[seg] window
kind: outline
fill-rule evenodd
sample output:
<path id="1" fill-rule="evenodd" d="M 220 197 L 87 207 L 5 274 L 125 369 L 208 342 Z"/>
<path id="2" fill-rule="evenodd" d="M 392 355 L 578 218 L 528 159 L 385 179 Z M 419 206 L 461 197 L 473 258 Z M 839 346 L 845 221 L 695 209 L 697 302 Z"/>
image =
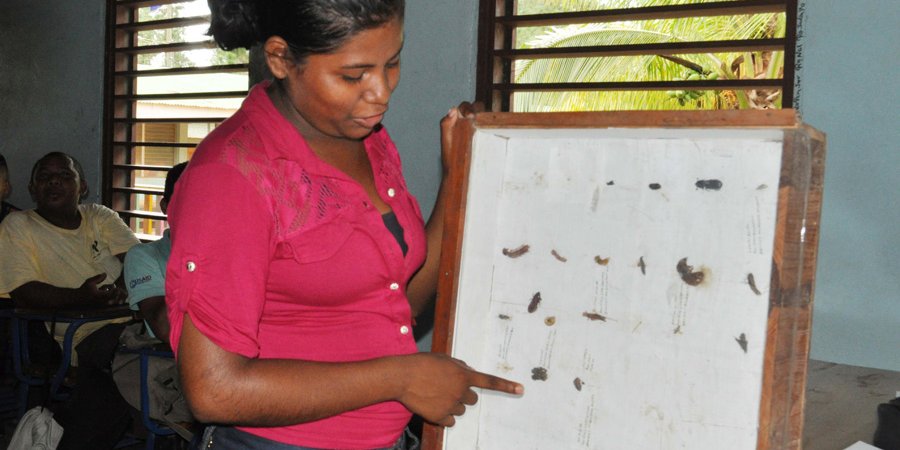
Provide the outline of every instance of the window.
<path id="1" fill-rule="evenodd" d="M 153 239 L 165 230 L 165 216 L 158 210 L 166 175 L 173 165 L 189 160 L 198 142 L 238 108 L 248 89 L 248 53 L 243 50 L 228 52 L 220 50 L 206 33 L 209 26 L 209 10 L 206 0 L 107 0 L 108 25 L 103 164 L 103 201 L 117 211 L 142 239 Z"/>
<path id="2" fill-rule="evenodd" d="M 478 72 L 476 97 L 490 110 L 523 112 L 697 109 L 757 109 L 791 107 L 793 96 L 797 0 L 579 0 L 557 1 L 533 0 L 480 0 Z"/>

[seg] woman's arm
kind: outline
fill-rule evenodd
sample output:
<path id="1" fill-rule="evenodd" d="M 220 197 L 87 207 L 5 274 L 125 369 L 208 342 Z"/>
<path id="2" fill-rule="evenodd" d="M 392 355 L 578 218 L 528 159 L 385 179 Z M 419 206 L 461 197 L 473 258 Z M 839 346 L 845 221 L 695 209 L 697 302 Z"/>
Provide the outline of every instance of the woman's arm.
<path id="1" fill-rule="evenodd" d="M 185 314 L 178 356 L 178 365 L 188 402 L 196 418 L 202 422 L 254 426 L 283 426 L 316 420 L 384 401 L 397 400 L 433 424 L 452 426 L 456 416 L 465 413 L 465 406 L 478 401 L 473 386 L 515 394 L 524 392 L 520 384 L 475 371 L 463 363 L 443 355 L 422 353 L 346 363 L 325 363 L 280 359 L 252 359 L 221 349 L 195 327 L 189 315 Z"/>

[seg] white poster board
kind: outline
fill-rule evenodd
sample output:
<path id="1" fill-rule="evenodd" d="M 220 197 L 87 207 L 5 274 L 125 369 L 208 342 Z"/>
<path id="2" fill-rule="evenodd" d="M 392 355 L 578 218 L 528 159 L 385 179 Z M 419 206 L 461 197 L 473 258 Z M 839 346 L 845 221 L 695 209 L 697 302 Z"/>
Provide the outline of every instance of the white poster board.
<path id="1" fill-rule="evenodd" d="M 781 129 L 640 129 L 480 129 L 473 138 L 455 321 L 451 353 L 477 369 L 524 383 L 525 395 L 519 398 L 483 391 L 479 402 L 442 435 L 444 449 L 756 449 L 782 149 Z"/>

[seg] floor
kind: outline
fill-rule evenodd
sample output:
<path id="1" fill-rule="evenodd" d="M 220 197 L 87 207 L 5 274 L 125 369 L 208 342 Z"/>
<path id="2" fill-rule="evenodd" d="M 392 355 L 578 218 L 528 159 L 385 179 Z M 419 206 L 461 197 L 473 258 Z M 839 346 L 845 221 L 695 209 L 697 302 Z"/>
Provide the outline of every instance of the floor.
<path id="1" fill-rule="evenodd" d="M 877 424 L 876 408 L 878 404 L 886 402 L 900 395 L 900 372 L 896 372 L 837 364 L 811 360 L 809 366 L 806 394 L 804 437 L 804 450 L 842 450 L 859 441 L 870 444 Z"/>
<path id="2" fill-rule="evenodd" d="M 876 410 L 878 404 L 889 401 L 900 394 L 900 372 L 895 372 L 822 362 L 823 361 L 810 361 L 806 401 L 806 415 L 804 431 L 804 450 L 843 450 L 859 441 L 870 443 L 877 423 Z M 7 421 L 0 430 L 0 448 L 6 448 L 15 423 Z M 126 449 L 137 449 L 143 447 L 139 444 Z"/>

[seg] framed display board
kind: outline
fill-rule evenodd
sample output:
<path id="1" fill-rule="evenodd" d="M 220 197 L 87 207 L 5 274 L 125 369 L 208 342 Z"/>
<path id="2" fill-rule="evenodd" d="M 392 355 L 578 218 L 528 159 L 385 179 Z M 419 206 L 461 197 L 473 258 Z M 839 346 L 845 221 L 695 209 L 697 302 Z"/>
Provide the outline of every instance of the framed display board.
<path id="1" fill-rule="evenodd" d="M 520 398 L 483 390 L 453 428 L 425 426 L 423 448 L 434 449 L 800 449 L 825 147 L 824 134 L 800 122 L 793 110 L 760 111 L 623 112 L 607 113 L 483 113 L 459 122 L 453 132 L 455 162 L 447 206 L 432 350 L 453 355 L 478 370 L 523 383 L 526 391 Z"/>

